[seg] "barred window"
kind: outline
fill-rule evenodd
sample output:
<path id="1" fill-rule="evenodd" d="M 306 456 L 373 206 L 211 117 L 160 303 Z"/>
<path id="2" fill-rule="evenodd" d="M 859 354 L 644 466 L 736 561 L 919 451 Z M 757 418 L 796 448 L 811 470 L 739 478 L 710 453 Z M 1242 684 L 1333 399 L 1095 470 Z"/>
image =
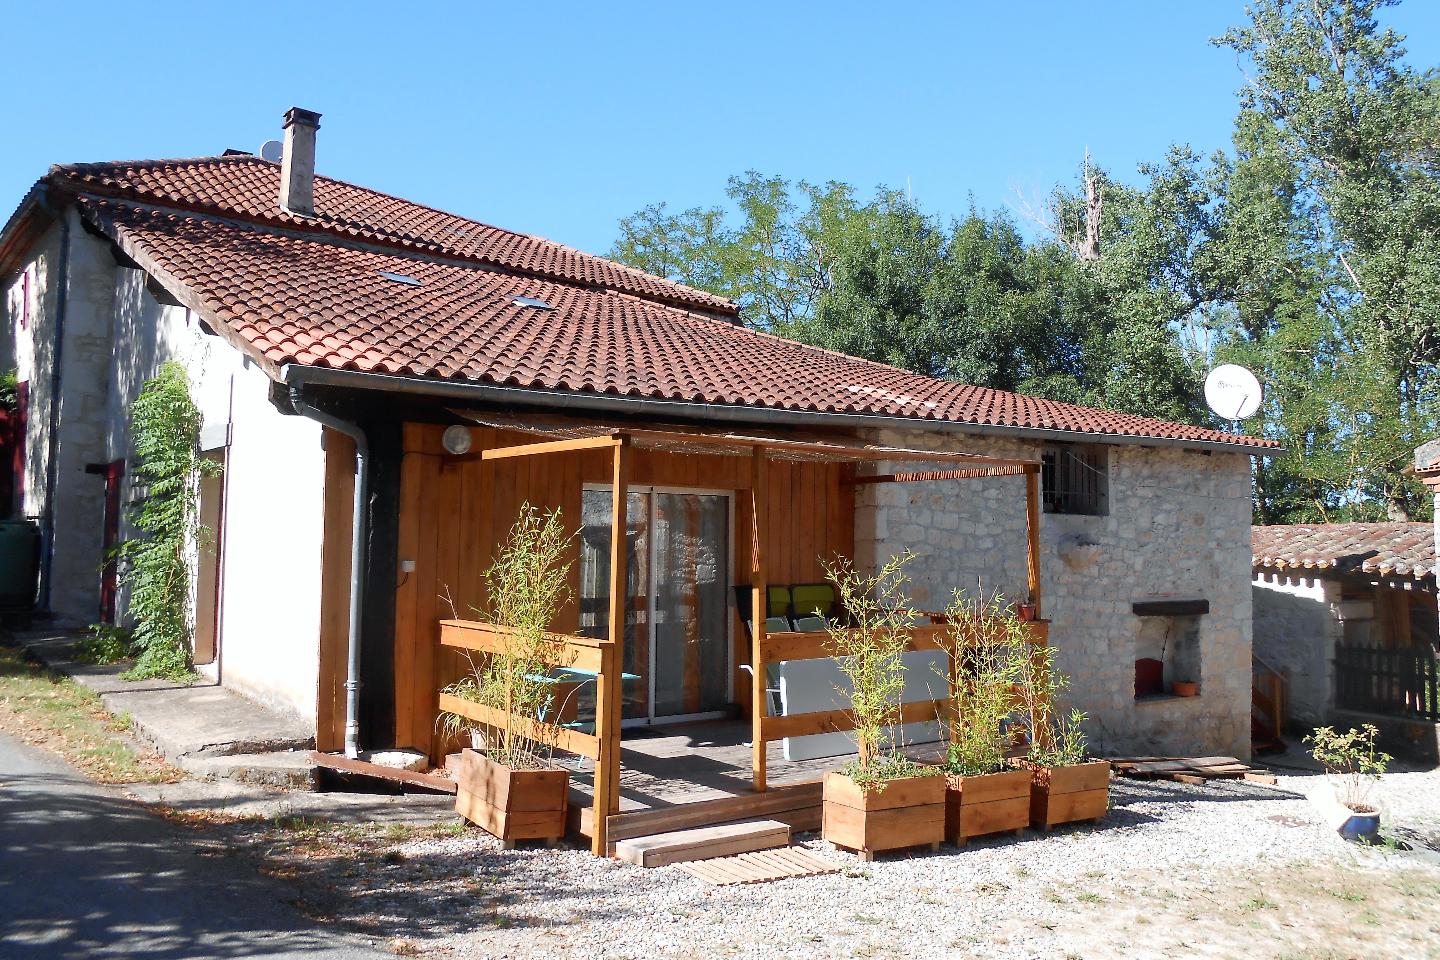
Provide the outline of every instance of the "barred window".
<path id="1" fill-rule="evenodd" d="M 1042 503 L 1046 513 L 1103 516 L 1109 513 L 1108 492 L 1108 447 L 1101 445 L 1054 443 L 1046 446 L 1042 456 Z"/>

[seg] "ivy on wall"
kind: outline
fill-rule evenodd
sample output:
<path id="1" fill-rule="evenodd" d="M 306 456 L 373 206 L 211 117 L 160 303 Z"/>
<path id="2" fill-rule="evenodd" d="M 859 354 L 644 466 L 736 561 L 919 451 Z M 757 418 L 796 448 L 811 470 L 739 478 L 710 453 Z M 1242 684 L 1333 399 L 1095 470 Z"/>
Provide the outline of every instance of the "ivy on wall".
<path id="1" fill-rule="evenodd" d="M 134 643 L 138 654 L 135 666 L 126 675 L 127 680 L 154 677 L 182 680 L 192 677 L 192 607 L 188 553 L 205 533 L 198 521 L 199 478 L 219 470 L 218 464 L 199 456 L 199 439 L 202 417 L 191 397 L 186 372 L 178 363 L 168 362 L 146 383 L 130 408 L 135 481 L 144 493 L 132 509 L 131 520 L 138 534 L 120 544 L 121 576 L 129 591 L 127 613 L 134 623 Z"/>

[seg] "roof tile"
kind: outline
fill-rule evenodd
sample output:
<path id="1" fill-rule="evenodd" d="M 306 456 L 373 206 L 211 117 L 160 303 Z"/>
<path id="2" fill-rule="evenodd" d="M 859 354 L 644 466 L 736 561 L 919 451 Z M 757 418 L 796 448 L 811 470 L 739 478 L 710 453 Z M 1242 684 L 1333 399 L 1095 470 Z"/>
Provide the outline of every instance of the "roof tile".
<path id="1" fill-rule="evenodd" d="M 81 195 L 81 209 L 150 268 L 182 287 L 198 309 L 222 322 L 268 361 L 517 386 L 717 404 L 757 406 L 1221 443 L 1252 449 L 1274 445 L 1214 430 L 1082 407 L 931 378 L 739 327 L 723 318 L 611 289 L 576 286 L 568 279 L 516 274 L 484 263 L 418 258 L 413 252 L 353 246 L 327 237 L 275 231 L 194 212 L 167 210 L 106 197 Z M 418 287 L 382 279 L 380 271 L 409 274 L 422 282 Z M 555 306 L 552 311 L 517 305 L 516 296 L 536 297 Z"/>
<path id="2" fill-rule="evenodd" d="M 1417 580 L 1433 579 L 1436 571 L 1435 527 L 1429 523 L 1407 522 L 1349 523 L 1302 525 L 1272 525 L 1252 527 L 1252 563 L 1258 569 L 1283 570 L 1314 570 L 1338 574 L 1412 577 Z"/>

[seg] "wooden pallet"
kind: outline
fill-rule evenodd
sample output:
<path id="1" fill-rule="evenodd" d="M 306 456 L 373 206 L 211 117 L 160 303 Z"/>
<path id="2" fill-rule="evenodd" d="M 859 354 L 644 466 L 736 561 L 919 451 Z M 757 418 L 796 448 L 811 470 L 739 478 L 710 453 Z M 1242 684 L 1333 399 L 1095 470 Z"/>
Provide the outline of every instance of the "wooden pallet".
<path id="1" fill-rule="evenodd" d="M 1134 779 L 1161 779 L 1195 785 L 1218 779 L 1238 779 L 1270 785 L 1276 784 L 1276 777 L 1265 769 L 1253 766 L 1234 757 L 1121 757 L 1109 758 L 1116 775 Z"/>
<path id="2" fill-rule="evenodd" d="M 622 840 L 615 845 L 615 856 L 623 861 L 650 868 L 758 851 L 769 848 L 787 846 L 790 841 L 790 828 L 786 823 L 770 820 L 754 820 L 671 832 Z"/>
<path id="3" fill-rule="evenodd" d="M 838 872 L 840 867 L 803 849 L 788 847 L 678 864 L 679 869 L 714 885 L 731 885 L 760 883 L 795 877 L 810 876 Z"/>

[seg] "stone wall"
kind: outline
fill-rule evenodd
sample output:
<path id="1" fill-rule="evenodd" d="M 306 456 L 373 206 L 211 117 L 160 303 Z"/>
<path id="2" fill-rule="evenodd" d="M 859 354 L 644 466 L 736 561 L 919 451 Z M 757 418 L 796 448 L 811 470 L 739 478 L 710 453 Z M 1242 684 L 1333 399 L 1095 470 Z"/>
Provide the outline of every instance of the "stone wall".
<path id="1" fill-rule="evenodd" d="M 1165 447 L 1108 446 L 1109 512 L 1106 516 L 1041 515 L 1041 579 L 1044 616 L 1052 621 L 1051 635 L 1061 667 L 1071 678 L 1070 703 L 1091 715 L 1087 729 L 1095 751 L 1122 753 L 1203 753 L 1249 757 L 1251 696 L 1250 479 L 1248 456 Z M 912 567 L 915 601 L 923 608 L 943 608 L 954 588 L 1002 592 L 1008 598 L 1024 598 L 1027 588 L 1025 495 L 1023 477 L 860 486 L 857 497 L 857 563 L 871 565 L 908 547 L 918 555 Z M 1133 602 L 1164 598 L 1209 600 L 1210 613 L 1199 618 L 1200 696 L 1138 700 L 1134 697 L 1134 660 L 1148 654 L 1146 621 L 1132 612 Z M 884 444 L 1039 459 L 1044 445 L 1038 441 L 885 430 L 872 438 Z"/>
<path id="2" fill-rule="evenodd" d="M 1341 601 L 1341 586 L 1337 583 L 1316 578 L 1296 577 L 1268 573 L 1255 575 L 1252 591 L 1255 653 L 1264 661 L 1287 677 L 1289 697 L 1288 715 L 1291 723 L 1301 727 L 1312 727 L 1328 722 L 1332 704 L 1332 660 L 1334 648 L 1342 637 L 1343 624 L 1334 614 Z"/>

